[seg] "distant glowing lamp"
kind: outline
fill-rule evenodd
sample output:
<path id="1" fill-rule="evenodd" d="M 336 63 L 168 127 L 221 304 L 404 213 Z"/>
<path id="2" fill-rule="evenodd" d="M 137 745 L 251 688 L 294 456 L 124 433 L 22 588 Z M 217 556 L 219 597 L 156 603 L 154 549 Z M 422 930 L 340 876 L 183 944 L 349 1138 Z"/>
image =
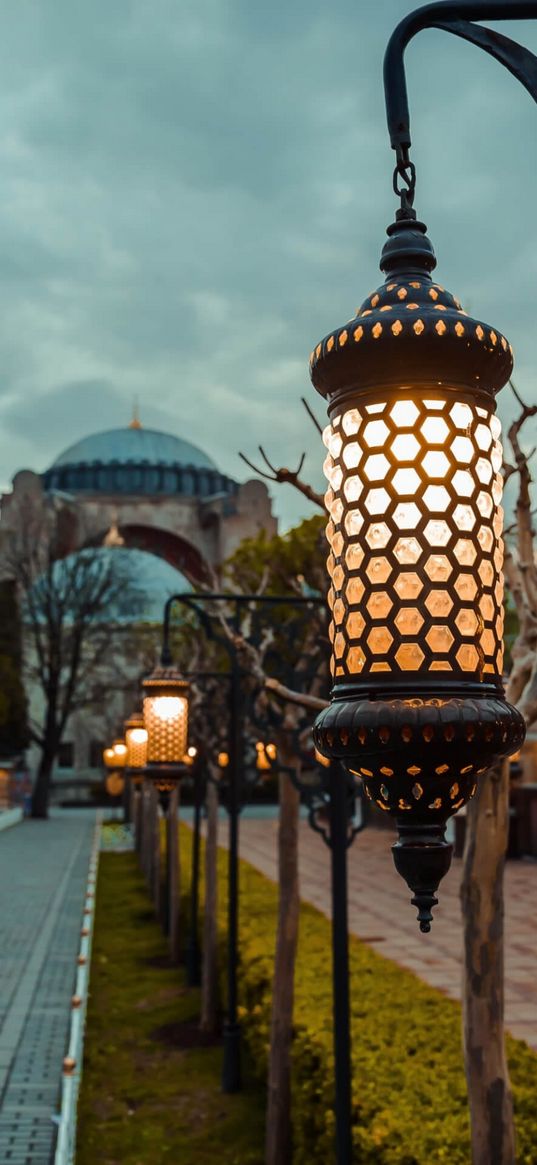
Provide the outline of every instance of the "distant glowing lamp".
<path id="1" fill-rule="evenodd" d="M 122 769 L 126 766 L 127 760 L 127 747 L 124 741 L 120 739 L 113 742 L 112 748 L 114 759 L 114 767 L 117 769 Z"/>
<path id="2" fill-rule="evenodd" d="M 159 666 L 142 682 L 143 694 L 144 723 L 147 733 L 147 760 L 145 774 L 161 792 L 169 792 L 176 786 L 184 772 L 184 757 L 187 752 L 188 730 L 188 702 L 189 684 L 175 668 Z"/>
<path id="3" fill-rule="evenodd" d="M 194 746 L 189 746 L 183 758 L 183 763 L 188 766 L 192 766 L 198 754 L 198 749 Z"/>
<path id="4" fill-rule="evenodd" d="M 256 768 L 258 772 L 263 772 L 267 773 L 272 770 L 273 764 L 277 757 L 277 750 L 276 745 L 272 743 L 265 744 L 259 740 L 256 744 Z"/>
<path id="5" fill-rule="evenodd" d="M 108 747 L 103 750 L 103 762 L 106 769 L 108 770 L 117 768 L 114 750 L 113 747 Z"/>
<path id="6" fill-rule="evenodd" d="M 450 865 L 452 848 L 445 840 L 445 821 L 473 796 L 479 780 L 498 759 L 517 751 L 525 734 L 522 716 L 506 702 L 502 682 L 503 636 L 502 449 L 494 396 L 512 374 L 512 349 L 499 330 L 467 316 L 456 299 L 430 277 L 437 262 L 423 224 L 406 217 L 391 225 L 380 263 L 387 281 L 366 299 L 354 319 L 327 335 L 311 356 L 313 385 L 327 398 L 330 423 L 325 431 L 328 525 L 333 688 L 331 705 L 319 715 L 314 731 L 316 748 L 326 757 L 339 759 L 363 781 L 366 795 L 395 818 L 400 837 L 393 848 L 395 864 L 413 892 L 422 931 L 429 931 L 437 887 Z"/>
<path id="7" fill-rule="evenodd" d="M 143 712 L 134 712 L 125 723 L 125 741 L 127 749 L 127 767 L 130 771 L 130 777 L 134 785 L 140 785 L 147 759 L 147 744 L 148 734 L 144 724 Z"/>
<path id="8" fill-rule="evenodd" d="M 228 752 L 222 751 L 218 753 L 217 763 L 220 768 L 227 768 L 229 764 L 229 757 Z"/>

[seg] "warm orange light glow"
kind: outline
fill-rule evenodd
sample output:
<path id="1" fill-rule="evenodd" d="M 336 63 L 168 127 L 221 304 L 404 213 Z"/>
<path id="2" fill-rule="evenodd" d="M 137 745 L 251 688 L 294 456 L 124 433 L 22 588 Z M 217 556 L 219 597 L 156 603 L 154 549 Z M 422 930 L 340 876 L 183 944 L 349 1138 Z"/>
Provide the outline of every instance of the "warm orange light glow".
<path id="1" fill-rule="evenodd" d="M 276 751 L 274 746 L 265 746 L 263 742 L 256 742 L 256 749 L 257 753 L 256 762 L 256 767 L 258 771 L 269 772 L 272 767 L 269 753 L 267 748 L 271 747 L 274 751 L 274 756 Z"/>
<path id="2" fill-rule="evenodd" d="M 147 765 L 160 764 L 181 764 L 187 752 L 188 743 L 188 685 L 174 669 L 161 668 L 154 671 L 143 683 L 144 697 L 143 706 L 145 727 L 148 733 L 147 752 Z"/>
<path id="3" fill-rule="evenodd" d="M 121 740 L 116 740 L 113 744 L 112 749 L 114 757 L 114 766 L 119 769 L 125 767 L 127 759 L 127 745 Z"/>
<path id="4" fill-rule="evenodd" d="M 332 581 L 329 599 L 332 614 L 333 672 L 338 679 L 369 671 L 474 673 L 480 678 L 501 674 L 503 647 L 502 509 L 500 424 L 489 408 L 455 400 L 447 393 L 423 394 L 406 390 L 404 398 L 370 400 L 335 417 L 323 436 L 328 449 L 325 468 L 330 485 L 326 498 L 330 520 L 326 531 L 332 551 L 327 564 Z"/>
<path id="5" fill-rule="evenodd" d="M 223 751 L 218 754 L 217 760 L 219 768 L 226 768 L 229 764 L 229 756 L 227 752 Z"/>
<path id="6" fill-rule="evenodd" d="M 160 697 L 154 697 L 152 707 L 153 713 L 158 719 L 166 721 L 175 719 L 181 715 L 182 707 L 184 703 L 179 697 L 162 696 Z"/>

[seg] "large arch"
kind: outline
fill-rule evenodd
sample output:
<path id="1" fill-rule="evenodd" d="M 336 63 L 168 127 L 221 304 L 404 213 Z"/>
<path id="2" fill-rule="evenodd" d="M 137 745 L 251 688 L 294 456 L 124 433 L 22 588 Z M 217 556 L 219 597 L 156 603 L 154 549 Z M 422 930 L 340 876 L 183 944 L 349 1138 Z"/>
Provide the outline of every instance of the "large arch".
<path id="1" fill-rule="evenodd" d="M 141 524 L 121 524 L 116 528 L 124 548 L 142 550 L 160 557 L 196 582 L 207 581 L 207 565 L 198 548 L 183 537 L 160 528 Z M 90 546 L 102 545 L 109 531 L 105 530 L 97 537 L 92 538 L 85 544 Z"/>

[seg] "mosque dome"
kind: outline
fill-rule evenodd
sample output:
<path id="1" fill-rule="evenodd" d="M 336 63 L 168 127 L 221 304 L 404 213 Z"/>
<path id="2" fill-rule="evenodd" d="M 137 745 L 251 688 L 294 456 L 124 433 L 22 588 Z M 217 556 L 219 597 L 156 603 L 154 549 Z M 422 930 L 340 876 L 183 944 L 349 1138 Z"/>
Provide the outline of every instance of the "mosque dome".
<path id="1" fill-rule="evenodd" d="M 67 448 L 54 462 L 52 468 L 69 465 L 77 465 L 90 463 L 109 464 L 129 464 L 145 462 L 150 465 L 185 466 L 208 469 L 217 469 L 215 463 L 202 451 L 187 441 L 173 435 L 145 428 L 140 425 L 104 431 L 86 437 Z"/>
<path id="2" fill-rule="evenodd" d="M 205 497 L 234 493 L 237 487 L 235 482 L 221 474 L 213 460 L 195 445 L 172 434 L 146 428 L 135 418 L 128 427 L 102 431 L 83 438 L 63 451 L 43 475 L 44 488 L 48 491 L 59 490 L 70 493 L 140 495 L 185 495 Z"/>

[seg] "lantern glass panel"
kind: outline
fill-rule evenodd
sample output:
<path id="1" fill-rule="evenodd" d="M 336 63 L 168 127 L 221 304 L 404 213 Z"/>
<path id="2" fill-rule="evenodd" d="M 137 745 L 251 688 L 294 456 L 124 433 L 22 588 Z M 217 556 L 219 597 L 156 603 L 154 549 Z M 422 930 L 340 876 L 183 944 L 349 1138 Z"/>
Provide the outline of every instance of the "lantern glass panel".
<path id="1" fill-rule="evenodd" d="M 127 762 L 128 767 L 133 768 L 144 768 L 147 758 L 147 742 L 148 736 L 147 731 L 144 727 L 126 728 Z"/>
<path id="2" fill-rule="evenodd" d="M 480 679 L 486 674 L 497 674 L 502 664 L 501 620 L 503 600 L 501 522 L 501 451 L 498 422 L 492 411 L 440 393 L 431 400 L 424 389 L 396 402 L 380 397 L 344 412 L 325 431 L 325 442 L 329 449 L 326 465 L 332 487 L 331 522 L 327 530 L 332 552 L 334 674 L 343 682 L 367 670 L 427 673 L 444 671 Z M 349 462 L 365 467 L 352 475 Z M 479 613 L 478 621 L 468 607 L 469 602 Z M 349 491 L 350 479 L 361 485 Z M 360 612 L 350 609 L 360 602 Z"/>
<path id="3" fill-rule="evenodd" d="M 188 717 L 188 700 L 186 696 L 170 695 L 160 695 L 156 694 L 144 696 L 144 722 L 148 733 L 147 750 L 147 763 L 179 763 L 187 751 Z"/>
<path id="4" fill-rule="evenodd" d="M 123 741 L 117 741 L 113 743 L 114 766 L 117 768 L 121 768 L 125 767 L 127 759 L 127 747 Z"/>

